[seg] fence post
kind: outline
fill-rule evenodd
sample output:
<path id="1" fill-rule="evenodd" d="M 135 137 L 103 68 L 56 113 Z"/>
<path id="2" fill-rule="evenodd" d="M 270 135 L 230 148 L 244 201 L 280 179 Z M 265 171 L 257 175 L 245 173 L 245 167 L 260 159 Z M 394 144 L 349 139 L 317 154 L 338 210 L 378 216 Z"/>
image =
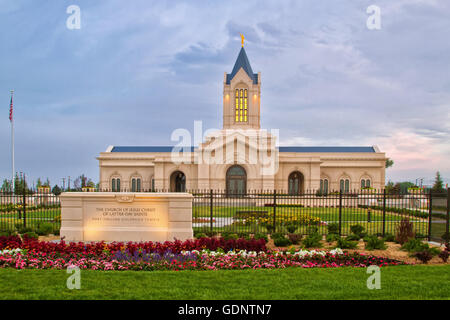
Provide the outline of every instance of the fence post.
<path id="1" fill-rule="evenodd" d="M 213 191 L 214 190 L 210 189 L 210 231 L 212 234 L 213 230 Z"/>
<path id="2" fill-rule="evenodd" d="M 25 174 L 23 174 L 23 220 L 24 228 L 26 228 L 26 190 L 27 192 L 26 187 Z"/>
<path id="3" fill-rule="evenodd" d="M 386 189 L 384 189 L 383 192 L 383 228 L 382 232 L 384 238 L 385 235 L 386 223 Z"/>
<path id="4" fill-rule="evenodd" d="M 429 213 L 428 230 L 428 241 L 431 241 L 432 223 L 432 191 L 430 188 L 429 195 Z"/>
<path id="5" fill-rule="evenodd" d="M 342 236 L 342 190 L 340 190 L 339 193 L 339 235 Z"/>
<path id="6" fill-rule="evenodd" d="M 274 213 L 273 220 L 273 232 L 276 233 L 276 190 L 274 190 L 273 207 L 273 215 Z"/>

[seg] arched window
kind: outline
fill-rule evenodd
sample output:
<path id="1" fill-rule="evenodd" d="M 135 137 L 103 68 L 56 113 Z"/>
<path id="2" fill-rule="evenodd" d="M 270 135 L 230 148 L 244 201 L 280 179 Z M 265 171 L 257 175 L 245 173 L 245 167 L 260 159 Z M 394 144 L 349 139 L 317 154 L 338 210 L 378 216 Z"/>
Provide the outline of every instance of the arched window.
<path id="1" fill-rule="evenodd" d="M 227 170 L 226 177 L 226 187 L 228 196 L 243 196 L 246 192 L 246 185 L 247 179 L 246 172 L 244 168 L 238 165 L 234 165 Z"/>
<path id="2" fill-rule="evenodd" d="M 131 191 L 134 192 L 141 192 L 141 178 L 132 178 L 131 185 Z"/>
<path id="3" fill-rule="evenodd" d="M 247 122 L 248 116 L 248 90 L 246 89 L 236 89 L 235 92 L 235 122 Z"/>
<path id="4" fill-rule="evenodd" d="M 327 194 L 328 192 L 328 186 L 329 184 L 328 179 L 321 179 L 320 182 L 320 192 L 323 194 Z"/>
<path id="5" fill-rule="evenodd" d="M 340 182 L 340 191 L 343 192 L 348 193 L 350 190 L 350 183 L 349 179 L 341 179 Z"/>
<path id="6" fill-rule="evenodd" d="M 361 182 L 361 189 L 368 188 L 370 188 L 371 187 L 371 183 L 370 179 L 362 179 Z"/>
<path id="7" fill-rule="evenodd" d="M 303 183 L 304 179 L 303 174 L 297 171 L 293 171 L 289 176 L 288 181 L 288 193 L 292 195 L 295 195 L 303 193 Z"/>
<path id="8" fill-rule="evenodd" d="M 111 191 L 114 192 L 120 192 L 120 178 L 112 178 L 111 183 Z"/>

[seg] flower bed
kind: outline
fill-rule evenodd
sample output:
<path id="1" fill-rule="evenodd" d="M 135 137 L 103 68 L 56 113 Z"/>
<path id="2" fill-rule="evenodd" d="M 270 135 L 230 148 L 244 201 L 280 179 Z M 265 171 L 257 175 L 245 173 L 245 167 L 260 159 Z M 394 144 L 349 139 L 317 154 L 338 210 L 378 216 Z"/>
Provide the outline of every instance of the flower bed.
<path id="1" fill-rule="evenodd" d="M 291 267 L 313 268 L 311 267 L 332 268 L 349 266 L 358 267 L 365 267 L 371 265 L 385 266 L 403 264 L 399 261 L 356 253 L 348 253 L 338 249 L 327 251 L 292 250 L 287 252 L 279 251 L 266 251 L 265 246 L 260 250 L 226 249 L 216 245 L 220 242 L 226 246 L 233 240 L 226 241 L 218 239 L 199 239 L 198 241 L 168 242 L 161 244 L 147 242 L 143 243 L 111 244 L 99 243 L 89 244 L 73 243 L 67 244 L 63 242 L 57 243 L 42 242 L 26 239 L 22 242 L 15 239 L 0 239 L 1 250 L 0 255 L 0 268 L 33 269 L 64 269 L 70 266 L 77 266 L 81 269 L 100 270 L 212 270 L 225 269 L 273 269 Z M 207 244 L 216 249 L 182 249 L 192 246 L 201 246 Z M 234 244 L 243 243 L 243 239 L 235 240 Z M 250 243 L 262 241 L 250 240 Z"/>
<path id="2" fill-rule="evenodd" d="M 208 249 L 213 251 L 219 248 L 226 251 L 235 250 L 266 251 L 266 241 L 263 239 L 256 240 L 234 239 L 225 240 L 224 238 L 204 238 L 192 240 L 181 241 L 177 240 L 172 242 L 130 242 L 126 243 L 120 242 L 104 243 L 106 242 L 84 243 L 80 242 L 76 243 L 72 242 L 68 243 L 61 241 L 56 243 L 52 242 L 40 241 L 26 236 L 22 239 L 16 236 L 0 237 L 0 250 L 18 248 L 30 251 L 49 253 L 55 252 L 60 254 L 69 253 L 67 254 L 80 253 L 91 256 L 95 256 L 105 252 L 112 253 L 122 250 L 126 250 L 132 254 L 136 251 L 144 251 L 150 253 L 157 253 L 162 254 L 169 251 L 173 253 L 179 253 L 183 251 L 200 250 Z"/>

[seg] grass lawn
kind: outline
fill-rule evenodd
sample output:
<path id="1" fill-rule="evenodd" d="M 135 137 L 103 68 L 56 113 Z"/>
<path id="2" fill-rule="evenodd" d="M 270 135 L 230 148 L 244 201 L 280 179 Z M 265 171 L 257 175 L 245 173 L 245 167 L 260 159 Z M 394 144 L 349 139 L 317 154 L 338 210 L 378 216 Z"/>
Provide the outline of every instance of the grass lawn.
<path id="1" fill-rule="evenodd" d="M 239 211 L 263 212 L 272 218 L 273 212 L 273 207 L 242 206 L 213 206 L 213 216 L 216 221 L 213 226 L 213 231 L 220 232 L 224 231 L 250 233 L 268 232 L 264 226 L 255 224 L 251 225 L 233 224 L 233 217 L 237 216 Z M 342 221 L 342 234 L 350 234 L 350 226 L 357 224 L 362 225 L 369 234 L 373 234 L 382 233 L 383 227 L 383 215 L 381 211 L 375 210 L 371 211 L 369 222 L 367 209 L 359 208 L 343 208 L 341 213 Z M 318 218 L 329 223 L 338 223 L 339 219 L 339 208 L 305 208 L 277 207 L 277 217 L 283 217 L 294 216 L 302 214 L 307 214 Z M 386 212 L 385 232 L 394 234 L 397 225 L 405 216 L 390 212 Z M 427 234 L 428 230 L 428 223 L 426 219 L 415 217 L 407 216 L 413 223 L 416 233 L 423 235 Z M 193 219 L 210 218 L 210 210 L 208 206 L 193 206 Z M 211 231 L 210 225 L 207 221 L 203 223 L 194 225 L 194 231 L 205 232 Z M 319 233 L 327 234 L 327 226 L 319 226 Z M 307 226 L 302 226 L 296 232 L 307 234 Z M 276 231 L 283 232 L 288 232 L 282 228 Z"/>
<path id="2" fill-rule="evenodd" d="M 366 283 L 368 276 L 365 268 L 309 269 L 292 268 L 273 270 L 254 270 L 186 271 L 172 272 L 168 271 L 148 272 L 118 271 L 81 271 L 81 290 L 70 290 L 66 288 L 66 280 L 69 275 L 63 270 L 28 270 L 0 269 L 0 299 L 228 299 L 402 299 L 450 299 L 450 265 L 434 266 L 417 265 L 388 267 L 381 268 L 381 290 L 367 290 Z"/>

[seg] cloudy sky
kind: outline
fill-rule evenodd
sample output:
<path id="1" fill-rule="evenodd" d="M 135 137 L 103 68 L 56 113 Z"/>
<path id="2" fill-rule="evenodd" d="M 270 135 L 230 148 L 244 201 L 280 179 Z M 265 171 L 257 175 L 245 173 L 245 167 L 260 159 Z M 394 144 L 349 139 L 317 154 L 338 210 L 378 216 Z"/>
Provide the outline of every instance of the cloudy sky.
<path id="1" fill-rule="evenodd" d="M 280 129 L 280 145 L 376 145 L 396 162 L 394 167 L 387 170 L 387 179 L 399 181 L 423 178 L 425 183 L 431 183 L 437 170 L 450 183 L 450 2 L 445 0 L 265 1 L 190 1 L 108 0 L 100 1 L 78 0 L 0 0 L 0 100 L 3 106 L 0 119 L 0 178 L 10 177 L 11 168 L 10 152 L 9 91 L 15 89 L 16 168 L 34 180 L 38 177 L 49 177 L 52 183 L 61 184 L 61 178 L 83 173 L 98 180 L 97 154 L 109 145 L 172 145 L 170 135 L 175 128 L 193 129 L 194 120 L 203 120 L 203 128 L 221 128 L 223 73 L 231 71 L 240 48 L 240 32 L 246 36 L 246 49 L 254 72 L 262 71 L 262 127 Z M 81 8 L 81 30 L 70 30 L 66 27 L 67 7 L 74 4 Z M 374 4 L 381 8 L 381 30 L 369 30 L 366 25 L 368 7 Z"/>

